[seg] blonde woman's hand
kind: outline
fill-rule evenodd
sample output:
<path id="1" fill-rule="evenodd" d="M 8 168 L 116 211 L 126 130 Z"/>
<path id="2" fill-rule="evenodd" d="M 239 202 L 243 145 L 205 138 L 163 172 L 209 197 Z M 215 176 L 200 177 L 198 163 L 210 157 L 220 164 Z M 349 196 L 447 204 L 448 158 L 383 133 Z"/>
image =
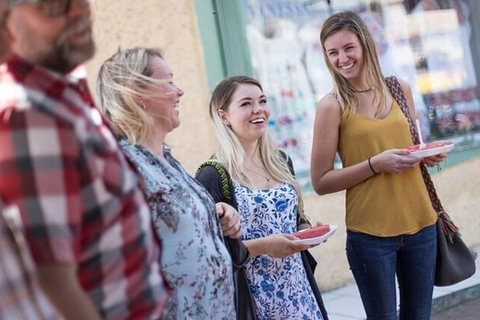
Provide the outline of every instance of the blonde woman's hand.
<path id="1" fill-rule="evenodd" d="M 216 208 L 218 216 L 219 216 L 222 230 L 224 236 L 236 239 L 241 237 L 242 232 L 240 219 L 240 215 L 236 209 L 229 205 L 220 201 L 219 203 L 216 203 Z"/>
<path id="2" fill-rule="evenodd" d="M 400 173 L 400 172 L 412 169 L 420 163 L 421 159 L 411 156 L 409 152 L 404 149 L 391 149 L 383 152 L 369 159 L 373 168 L 377 173 L 383 172 L 392 173 Z"/>
<path id="3" fill-rule="evenodd" d="M 318 221 L 317 221 L 313 227 L 319 227 L 325 225 L 322 222 Z M 308 246 L 311 248 L 315 247 L 321 244 L 319 243 L 317 244 Z M 323 241 L 321 242 L 324 243 L 328 241 L 328 239 L 327 239 Z"/>
<path id="4" fill-rule="evenodd" d="M 309 249 L 312 246 L 308 245 L 305 245 L 294 242 L 294 241 L 299 239 L 293 235 L 289 234 L 274 234 L 276 235 L 271 235 L 264 238 L 265 243 L 266 247 L 266 254 L 272 257 L 277 258 L 284 258 L 290 256 L 295 253 L 301 251 Z"/>
<path id="5" fill-rule="evenodd" d="M 423 163 L 429 167 L 434 167 L 436 166 L 446 159 L 447 155 L 446 153 L 442 153 L 440 154 L 428 157 L 423 158 L 422 161 Z"/>
<path id="6" fill-rule="evenodd" d="M 308 223 L 303 223 L 297 226 L 297 231 L 299 231 L 311 228 L 312 227 L 317 227 L 325 225 L 321 222 L 317 221 L 313 226 Z"/>

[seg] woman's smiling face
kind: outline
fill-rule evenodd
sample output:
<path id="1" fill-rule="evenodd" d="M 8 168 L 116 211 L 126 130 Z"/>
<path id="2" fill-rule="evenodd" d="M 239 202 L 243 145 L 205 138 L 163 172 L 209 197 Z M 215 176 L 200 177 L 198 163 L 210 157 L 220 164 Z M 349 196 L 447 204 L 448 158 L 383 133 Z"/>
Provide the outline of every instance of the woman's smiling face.
<path id="1" fill-rule="evenodd" d="M 183 95 L 183 91 L 174 84 L 173 79 L 173 75 L 170 69 L 164 60 L 159 57 L 155 56 L 150 58 L 150 67 L 153 71 L 151 78 L 163 82 L 163 83 L 150 86 L 147 89 L 148 93 L 146 98 L 144 98 L 144 105 L 147 111 L 154 120 L 156 125 L 161 127 L 169 133 L 180 125 L 180 121 L 178 107 L 180 99 Z"/>
<path id="2" fill-rule="evenodd" d="M 365 62 L 363 49 L 357 36 L 353 33 L 345 29 L 337 32 L 326 39 L 324 45 L 327 57 L 335 72 L 336 72 L 348 80 L 355 79 L 362 75 Z"/>
<path id="3" fill-rule="evenodd" d="M 251 141 L 259 139 L 265 132 L 270 114 L 270 110 L 267 103 L 267 99 L 263 92 L 258 86 L 251 84 L 240 84 L 233 95 L 230 104 L 226 110 L 219 109 L 219 114 L 222 119 L 227 122 L 240 141 Z"/>

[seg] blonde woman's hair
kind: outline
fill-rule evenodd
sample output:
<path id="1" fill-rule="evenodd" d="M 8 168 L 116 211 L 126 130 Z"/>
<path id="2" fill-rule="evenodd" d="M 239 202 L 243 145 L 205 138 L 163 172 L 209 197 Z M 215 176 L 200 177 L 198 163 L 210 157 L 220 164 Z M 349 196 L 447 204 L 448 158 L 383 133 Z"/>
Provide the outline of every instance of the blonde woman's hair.
<path id="1" fill-rule="evenodd" d="M 109 121 L 113 131 L 118 138 L 126 138 L 133 144 L 140 144 L 144 142 L 150 134 L 154 125 L 152 117 L 148 114 L 143 105 L 142 99 L 150 97 L 153 98 L 159 98 L 152 90 L 147 90 L 148 86 L 163 84 L 168 81 L 165 80 L 152 79 L 153 71 L 151 64 L 151 58 L 156 57 L 163 59 L 163 55 L 160 49 L 154 48 L 148 48 L 136 47 L 131 49 L 119 48 L 117 52 L 103 63 L 99 71 L 96 88 L 98 97 L 100 101 L 100 109 Z"/>
<path id="2" fill-rule="evenodd" d="M 232 76 L 221 81 L 214 90 L 210 102 L 210 116 L 213 121 L 215 134 L 218 144 L 218 148 L 216 154 L 216 160 L 220 162 L 228 171 L 234 179 L 244 184 L 251 185 L 251 181 L 243 172 L 242 168 L 245 156 L 244 150 L 233 130 L 224 123 L 219 115 L 219 110 L 223 110 L 227 112 L 232 100 L 232 97 L 235 93 L 240 85 L 245 84 L 257 86 L 263 93 L 263 89 L 258 81 L 248 76 Z M 298 212 L 301 217 L 305 217 L 303 213 L 304 209 L 303 199 L 300 188 L 295 178 L 291 173 L 286 159 L 281 154 L 279 149 L 273 139 L 267 131 L 258 141 L 258 149 L 261 160 L 269 174 L 276 180 L 290 184 L 294 187 L 299 199 Z"/>
<path id="3" fill-rule="evenodd" d="M 374 40 L 367 26 L 360 16 L 356 13 L 351 11 L 344 11 L 330 16 L 323 24 L 320 34 L 320 38 L 327 67 L 333 78 L 335 92 L 342 108 L 342 113 L 344 117 L 350 117 L 356 110 L 357 99 L 355 95 L 356 91 L 342 75 L 335 71 L 328 58 L 328 54 L 325 47 L 325 41 L 331 36 L 340 31 L 345 30 L 352 32 L 356 35 L 362 47 L 364 60 L 364 68 L 367 70 L 366 79 L 368 86 L 373 89 L 374 97 L 374 104 L 376 108 L 375 116 L 379 113 L 386 102 L 385 85 L 385 80 L 380 68 Z"/>

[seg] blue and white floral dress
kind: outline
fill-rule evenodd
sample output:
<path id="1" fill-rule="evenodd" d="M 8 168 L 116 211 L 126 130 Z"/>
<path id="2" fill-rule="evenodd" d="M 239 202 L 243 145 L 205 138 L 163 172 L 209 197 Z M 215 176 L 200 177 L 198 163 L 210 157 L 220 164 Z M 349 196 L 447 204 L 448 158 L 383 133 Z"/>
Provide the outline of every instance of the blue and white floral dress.
<path id="1" fill-rule="evenodd" d="M 300 252 L 286 258 L 274 258 L 267 255 L 252 257 L 246 266 L 247 276 L 256 306 L 257 313 L 259 320 L 294 320 L 298 319 L 307 320 L 323 319 L 317 302 L 308 280 L 302 261 Z M 282 183 L 273 189 L 254 189 L 233 181 L 238 210 L 242 217 L 242 225 L 243 231 L 242 240 L 257 239 L 274 234 L 283 233 L 291 234 L 297 231 L 297 215 L 298 197 L 294 188 L 290 184 Z"/>
<path id="2" fill-rule="evenodd" d="M 165 278 L 172 290 L 164 315 L 164 319 L 226 320 L 236 319 L 234 303 L 234 294 L 231 258 L 224 244 L 219 221 L 217 216 L 214 202 L 210 195 L 196 180 L 191 177 L 171 155 L 168 149 L 164 148 L 165 161 L 141 145 L 133 145 L 121 139 L 120 144 L 129 159 L 135 164 L 143 178 L 146 194 L 152 213 L 155 230 L 162 242 L 162 249 L 161 265 Z"/>

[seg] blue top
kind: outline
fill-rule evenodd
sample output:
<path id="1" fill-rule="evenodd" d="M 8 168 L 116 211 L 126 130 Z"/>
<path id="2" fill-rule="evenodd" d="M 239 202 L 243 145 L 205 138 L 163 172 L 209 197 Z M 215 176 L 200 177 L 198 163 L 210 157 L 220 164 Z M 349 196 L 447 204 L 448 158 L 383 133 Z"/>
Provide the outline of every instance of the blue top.
<path id="1" fill-rule="evenodd" d="M 270 319 L 285 320 L 305 319 L 312 320 L 323 319 L 320 309 L 307 277 L 300 252 L 284 258 L 274 258 L 268 255 L 262 255 L 250 258 L 246 265 L 247 277 L 256 307 L 258 320 L 266 320 Z M 242 217 L 243 240 L 256 239 L 279 233 L 291 234 L 297 231 L 297 215 L 298 197 L 295 190 L 290 184 L 282 183 L 278 186 L 270 189 L 254 189 L 233 181 L 238 210 Z"/>
<path id="2" fill-rule="evenodd" d="M 153 222 L 156 233 L 161 240 L 164 248 L 161 263 L 164 275 L 168 283 L 173 290 L 165 312 L 166 319 L 235 319 L 234 294 L 231 258 L 223 242 L 221 229 L 214 202 L 210 195 L 196 180 L 192 178 L 172 156 L 169 149 L 164 147 L 165 160 L 140 145 L 132 145 L 126 140 L 121 140 L 120 144 L 127 156 L 136 166 L 144 181 L 146 195 L 152 212 Z"/>

